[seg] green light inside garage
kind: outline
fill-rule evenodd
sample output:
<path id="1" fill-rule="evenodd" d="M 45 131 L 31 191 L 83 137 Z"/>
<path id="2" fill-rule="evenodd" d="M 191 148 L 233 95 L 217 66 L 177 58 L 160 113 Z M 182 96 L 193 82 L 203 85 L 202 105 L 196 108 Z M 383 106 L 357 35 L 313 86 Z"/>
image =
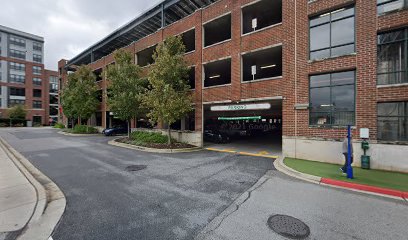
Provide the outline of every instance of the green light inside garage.
<path id="1" fill-rule="evenodd" d="M 239 120 L 260 120 L 261 118 L 261 116 L 251 116 L 249 117 L 218 117 L 218 120 L 224 120 L 228 121 Z"/>

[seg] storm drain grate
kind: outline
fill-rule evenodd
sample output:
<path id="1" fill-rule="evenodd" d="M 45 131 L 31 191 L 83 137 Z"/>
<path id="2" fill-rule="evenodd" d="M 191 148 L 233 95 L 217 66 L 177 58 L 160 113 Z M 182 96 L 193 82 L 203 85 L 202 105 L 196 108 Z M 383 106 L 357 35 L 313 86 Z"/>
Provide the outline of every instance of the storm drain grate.
<path id="1" fill-rule="evenodd" d="M 131 166 L 127 166 L 125 169 L 125 170 L 130 172 L 135 171 L 139 171 L 144 169 L 148 167 L 145 165 L 129 165 Z"/>
<path id="2" fill-rule="evenodd" d="M 268 220 L 268 225 L 272 230 L 281 235 L 288 238 L 295 239 L 303 239 L 309 236 L 310 234 L 310 229 L 305 223 L 298 219 L 290 216 L 284 215 L 272 215 Z"/>

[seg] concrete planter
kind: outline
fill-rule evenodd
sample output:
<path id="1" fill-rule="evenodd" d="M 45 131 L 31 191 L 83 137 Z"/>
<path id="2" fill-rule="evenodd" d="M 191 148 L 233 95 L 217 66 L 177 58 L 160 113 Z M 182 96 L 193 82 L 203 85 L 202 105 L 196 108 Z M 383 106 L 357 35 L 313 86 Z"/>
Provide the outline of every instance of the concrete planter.
<path id="1" fill-rule="evenodd" d="M 202 150 L 202 148 L 201 147 L 197 147 L 178 149 L 163 149 L 151 148 L 139 146 L 123 143 L 117 141 L 118 138 L 108 142 L 108 144 L 115 146 L 131 149 L 136 150 L 147 152 L 158 153 L 178 153 L 193 152 Z"/>
<path id="2" fill-rule="evenodd" d="M 88 134 L 79 134 L 69 133 L 62 131 L 58 131 L 57 133 L 62 135 L 69 136 L 83 137 L 84 136 L 96 136 L 100 135 L 98 133 Z"/>

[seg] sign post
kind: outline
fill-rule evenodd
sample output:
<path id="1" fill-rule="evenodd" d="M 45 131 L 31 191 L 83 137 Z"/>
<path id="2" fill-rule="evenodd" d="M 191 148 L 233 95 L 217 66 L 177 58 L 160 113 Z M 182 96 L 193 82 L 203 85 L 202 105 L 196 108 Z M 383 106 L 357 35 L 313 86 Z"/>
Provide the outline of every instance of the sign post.
<path id="1" fill-rule="evenodd" d="M 353 170 L 351 164 L 351 143 L 351 125 L 348 125 L 348 136 L 347 134 L 348 141 L 348 145 L 347 162 L 347 178 L 349 179 L 353 179 Z"/>

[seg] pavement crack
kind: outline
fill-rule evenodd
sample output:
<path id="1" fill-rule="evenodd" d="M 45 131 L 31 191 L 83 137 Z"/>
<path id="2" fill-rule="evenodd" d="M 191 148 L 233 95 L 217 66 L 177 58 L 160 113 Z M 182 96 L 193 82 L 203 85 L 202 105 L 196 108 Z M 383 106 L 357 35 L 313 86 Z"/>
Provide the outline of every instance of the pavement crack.
<path id="1" fill-rule="evenodd" d="M 255 185 L 257 185 L 257 186 L 248 191 L 247 190 L 248 195 L 243 201 L 238 204 L 232 203 L 235 204 L 235 209 L 226 215 L 222 217 L 222 218 L 219 222 L 216 227 L 207 232 L 206 234 L 213 232 L 219 228 L 226 218 L 230 216 L 234 213 L 239 210 L 240 206 L 246 202 L 251 198 L 252 194 L 252 192 L 256 190 L 262 186 L 265 183 L 269 180 L 269 178 L 265 178 L 261 183 Z"/>

